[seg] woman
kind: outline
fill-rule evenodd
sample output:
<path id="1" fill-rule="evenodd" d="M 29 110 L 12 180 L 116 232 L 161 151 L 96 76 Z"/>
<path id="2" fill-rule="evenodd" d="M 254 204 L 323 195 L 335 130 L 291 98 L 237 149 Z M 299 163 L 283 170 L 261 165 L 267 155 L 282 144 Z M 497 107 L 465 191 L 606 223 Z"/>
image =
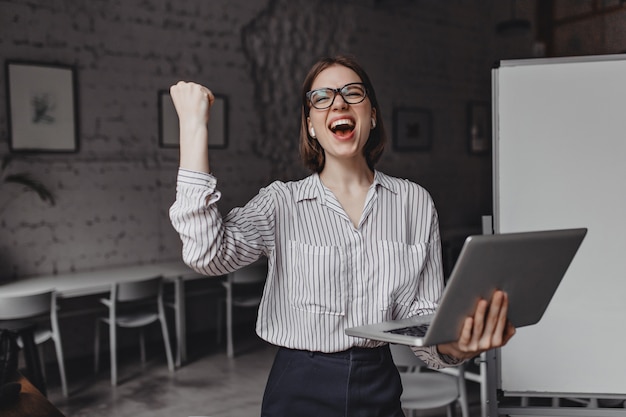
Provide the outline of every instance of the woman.
<path id="1" fill-rule="evenodd" d="M 418 314 L 433 314 L 443 287 L 438 219 L 431 197 L 422 187 L 409 181 L 390 177 L 373 169 L 383 150 L 386 135 L 374 88 L 362 67 L 350 57 L 323 58 L 312 67 L 303 84 L 300 147 L 304 162 L 314 173 L 301 181 L 271 183 L 243 207 L 233 209 L 223 220 L 215 204 L 220 197 L 215 177 L 209 174 L 206 127 L 214 98 L 210 90 L 197 84 L 180 82 L 170 90 L 180 121 L 181 156 L 176 200 L 169 214 L 183 241 L 183 258 L 195 271 L 211 275 L 224 274 L 251 263 L 262 256 L 268 257 L 268 276 L 257 320 L 258 336 L 279 347 L 266 387 L 261 416 L 403 416 L 399 399 L 402 387 L 386 343 L 344 335 L 345 328 Z M 486 350 L 506 343 L 515 330 L 506 320 L 507 300 L 505 293 L 497 292 L 490 302 L 482 300 L 473 318 L 468 316 L 458 342 L 414 349 L 417 355 L 433 367 L 455 365 Z"/>

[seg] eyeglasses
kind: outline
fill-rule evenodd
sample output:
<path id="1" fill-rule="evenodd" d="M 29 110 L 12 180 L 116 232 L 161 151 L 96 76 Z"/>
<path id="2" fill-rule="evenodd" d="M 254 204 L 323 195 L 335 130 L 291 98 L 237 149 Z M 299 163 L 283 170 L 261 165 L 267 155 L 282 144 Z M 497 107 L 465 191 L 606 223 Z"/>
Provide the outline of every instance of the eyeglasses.
<path id="1" fill-rule="evenodd" d="M 363 102 L 367 95 L 365 84 L 358 82 L 347 84 L 341 88 L 336 89 L 330 88 L 323 88 L 310 91 L 306 93 L 306 97 L 314 108 L 322 110 L 328 108 L 333 104 L 337 94 L 340 94 L 345 102 L 349 104 L 357 104 Z"/>

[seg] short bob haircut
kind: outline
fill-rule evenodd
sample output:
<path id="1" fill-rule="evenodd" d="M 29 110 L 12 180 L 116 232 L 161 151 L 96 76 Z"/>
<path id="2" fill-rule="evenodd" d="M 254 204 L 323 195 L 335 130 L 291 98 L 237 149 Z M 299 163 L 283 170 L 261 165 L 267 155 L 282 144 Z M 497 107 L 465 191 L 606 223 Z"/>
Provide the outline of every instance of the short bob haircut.
<path id="1" fill-rule="evenodd" d="M 383 152 L 387 138 L 381 110 L 378 104 L 374 88 L 366 72 L 352 56 L 338 56 L 322 58 L 315 63 L 304 80 L 301 97 L 302 101 L 300 140 L 300 154 L 305 166 L 318 174 L 323 170 L 325 163 L 325 157 L 324 150 L 315 139 L 310 136 L 307 121 L 311 109 L 309 101 L 306 96 L 317 76 L 325 69 L 337 65 L 346 67 L 354 71 L 365 85 L 372 108 L 376 110 L 376 127 L 371 132 L 363 151 L 369 168 L 373 170 Z"/>

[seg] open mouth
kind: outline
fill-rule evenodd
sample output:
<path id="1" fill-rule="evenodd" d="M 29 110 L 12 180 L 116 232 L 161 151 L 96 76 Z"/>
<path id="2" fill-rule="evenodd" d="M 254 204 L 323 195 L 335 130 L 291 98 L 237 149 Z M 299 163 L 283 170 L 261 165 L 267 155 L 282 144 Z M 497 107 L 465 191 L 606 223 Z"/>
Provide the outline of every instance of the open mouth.
<path id="1" fill-rule="evenodd" d="M 329 127 L 330 130 L 336 135 L 342 137 L 348 136 L 354 130 L 355 126 L 355 122 L 350 119 L 341 119 L 333 121 Z"/>

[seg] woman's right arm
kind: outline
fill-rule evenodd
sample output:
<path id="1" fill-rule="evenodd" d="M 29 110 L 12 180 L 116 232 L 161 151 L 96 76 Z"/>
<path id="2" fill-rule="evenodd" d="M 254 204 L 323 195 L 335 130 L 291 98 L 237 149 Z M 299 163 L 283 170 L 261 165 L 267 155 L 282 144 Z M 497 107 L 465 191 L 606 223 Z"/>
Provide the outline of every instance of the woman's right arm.
<path id="1" fill-rule="evenodd" d="M 169 210 L 170 218 L 173 226 L 179 234 L 183 245 L 182 251 L 183 261 L 197 272 L 207 275 L 222 275 L 252 263 L 264 255 L 268 257 L 274 246 L 274 221 L 275 205 L 272 193 L 264 189 L 243 207 L 235 208 L 223 219 L 216 204 L 220 197 L 220 192 L 216 190 L 216 179 L 212 175 L 194 171 L 180 169 L 178 174 L 176 200 Z"/>
<path id="2" fill-rule="evenodd" d="M 222 218 L 216 204 L 220 197 L 220 192 L 216 190 L 216 178 L 210 175 L 208 153 L 208 125 L 211 106 L 215 100 L 211 90 L 198 84 L 180 81 L 169 89 L 179 118 L 180 130 L 180 169 L 178 175 L 176 200 L 170 209 L 170 217 L 172 224 L 179 234 L 183 244 L 183 260 L 196 271 L 209 275 L 221 275 L 251 263 L 267 252 L 267 247 L 272 245 L 273 234 L 266 231 L 273 230 L 273 206 L 271 197 L 266 193 L 262 192 L 244 207 L 233 210 L 226 219 Z"/>
<path id="3" fill-rule="evenodd" d="M 200 172 L 209 173 L 208 142 L 208 125 L 211 107 L 215 99 L 211 91 L 207 88 L 196 83 L 180 81 L 170 88 L 170 93 L 179 118 L 180 150 L 180 168 Z"/>

